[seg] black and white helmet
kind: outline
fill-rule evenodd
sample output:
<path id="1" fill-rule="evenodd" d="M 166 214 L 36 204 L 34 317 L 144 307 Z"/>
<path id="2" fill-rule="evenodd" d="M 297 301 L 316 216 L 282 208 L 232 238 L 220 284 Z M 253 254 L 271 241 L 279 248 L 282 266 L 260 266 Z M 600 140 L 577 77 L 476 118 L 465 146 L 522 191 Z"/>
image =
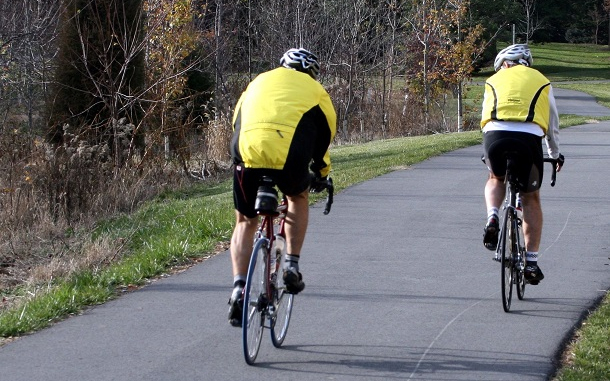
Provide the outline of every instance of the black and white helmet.
<path id="1" fill-rule="evenodd" d="M 305 49 L 301 48 L 294 48 L 287 51 L 280 60 L 280 64 L 285 67 L 295 69 L 295 70 L 309 74 L 312 78 L 317 79 L 320 72 L 320 68 L 317 56 Z"/>
<path id="2" fill-rule="evenodd" d="M 499 71 L 505 61 L 510 61 L 526 66 L 531 67 L 533 62 L 531 52 L 527 44 L 515 44 L 510 46 L 509 46 L 499 52 L 495 59 L 494 66 L 495 71 Z"/>

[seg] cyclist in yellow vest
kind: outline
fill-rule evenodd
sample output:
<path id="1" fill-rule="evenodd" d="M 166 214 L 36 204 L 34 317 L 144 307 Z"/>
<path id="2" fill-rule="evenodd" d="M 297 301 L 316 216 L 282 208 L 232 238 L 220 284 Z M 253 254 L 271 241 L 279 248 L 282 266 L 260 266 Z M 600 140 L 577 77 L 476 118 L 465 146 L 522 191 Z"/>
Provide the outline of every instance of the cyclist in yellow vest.
<path id="1" fill-rule="evenodd" d="M 250 83 L 238 101 L 233 118 L 234 133 L 231 145 L 234 168 L 233 190 L 236 213 L 236 222 L 231 241 L 231 253 L 234 287 L 229 303 L 229 323 L 234 326 L 242 326 L 243 291 L 258 219 L 254 206 L 260 177 L 264 175 L 273 178 L 281 192 L 287 196 L 288 208 L 285 222 L 287 258 L 284 264 L 284 282 L 288 291 L 295 294 L 303 290 L 305 286 L 298 265 L 301 250 L 307 229 L 309 208 L 308 193 L 317 191 L 315 184 L 321 180 L 325 180 L 331 169 L 329 146 L 336 133 L 336 114 L 329 95 L 317 79 L 320 69 L 317 57 L 306 49 L 290 49 L 281 58 L 279 67 L 259 75 Z M 317 181 L 311 183 L 310 170 L 314 173 Z"/>
<path id="2" fill-rule="evenodd" d="M 538 263 L 538 254 L 542 230 L 543 219 L 539 190 L 543 176 L 543 163 L 542 138 L 545 138 L 548 154 L 551 158 L 558 159 L 557 170 L 561 169 L 564 159 L 559 150 L 559 124 L 558 113 L 551 84 L 547 78 L 535 69 L 531 68 L 533 60 L 529 47 L 523 44 L 516 44 L 508 47 L 499 52 L 494 63 L 495 74 L 486 81 L 482 109 L 481 127 L 483 132 L 483 143 L 489 175 L 485 188 L 485 198 L 488 216 L 483 239 L 485 248 L 496 251 L 498 240 L 499 225 L 498 210 L 505 197 L 504 177 L 506 170 L 505 152 L 509 151 L 518 152 L 517 174 L 521 189 L 526 250 L 526 262 L 525 277 L 529 284 L 538 284 L 544 277 Z"/>

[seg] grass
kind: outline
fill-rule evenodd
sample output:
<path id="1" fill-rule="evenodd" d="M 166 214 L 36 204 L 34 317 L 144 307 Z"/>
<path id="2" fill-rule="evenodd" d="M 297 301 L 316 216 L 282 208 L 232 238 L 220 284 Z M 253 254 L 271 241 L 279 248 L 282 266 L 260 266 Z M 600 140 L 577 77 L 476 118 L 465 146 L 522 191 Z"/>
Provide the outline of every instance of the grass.
<path id="1" fill-rule="evenodd" d="M 22 301 L 13 308 L 0 310 L 0 336 L 7 338 L 37 331 L 93 305 L 103 303 L 125 292 L 146 284 L 149 280 L 188 266 L 226 248 L 233 226 L 233 211 L 230 181 L 202 184 L 160 195 L 155 201 L 146 204 L 133 214 L 100 223 L 90 238 L 94 241 L 110 241 L 120 243 L 116 260 L 79 271 L 68 278 L 55 280 L 52 284 L 37 285 L 12 291 Z M 337 191 L 394 170 L 420 162 L 429 157 L 482 142 L 478 130 L 462 133 L 442 134 L 375 141 L 361 145 L 332 147 L 333 177 Z M 556 377 L 556 381 L 596 380 L 607 379 L 610 372 L 610 304 L 607 297 L 597 311 L 591 315 L 577 332 L 577 338 L 570 346 L 565 357 L 568 361 Z M 591 80 L 610 79 L 610 51 L 596 47 L 561 44 L 532 45 L 535 62 L 540 64 L 554 81 Z M 595 95 L 602 103 L 609 102 L 608 84 L 576 84 L 560 84 Z M 472 85 L 467 93 L 467 107 L 477 108 L 481 97 L 480 86 Z M 563 114 L 560 119 L 562 128 L 585 123 L 591 118 Z M 555 55 L 566 58 L 562 60 L 552 59 Z M 570 63 L 578 62 L 570 70 Z"/>
<path id="2" fill-rule="evenodd" d="M 577 44 L 547 43 L 543 44 L 530 43 L 533 59 L 533 67 L 540 71 L 553 82 L 591 81 L 610 80 L 610 51 L 607 46 L 601 45 Z M 473 78 L 474 81 L 481 81 L 493 74 L 493 67 L 488 67 L 475 74 Z M 504 47 L 509 45 L 508 43 L 500 44 L 499 42 L 498 47 Z"/>
<path id="3" fill-rule="evenodd" d="M 583 323 L 576 336 L 576 340 L 571 344 L 564 355 L 564 361 L 566 364 L 560 371 L 557 377 L 553 381 L 589 381 L 608 380 L 610 373 L 610 300 L 607 295 L 605 299 L 593 314 Z"/>
<path id="4" fill-rule="evenodd" d="M 534 67 L 541 71 L 553 82 L 572 81 L 581 81 L 610 80 L 610 70 L 609 51 L 607 46 L 564 44 L 533 44 L 531 48 L 534 59 Z"/>

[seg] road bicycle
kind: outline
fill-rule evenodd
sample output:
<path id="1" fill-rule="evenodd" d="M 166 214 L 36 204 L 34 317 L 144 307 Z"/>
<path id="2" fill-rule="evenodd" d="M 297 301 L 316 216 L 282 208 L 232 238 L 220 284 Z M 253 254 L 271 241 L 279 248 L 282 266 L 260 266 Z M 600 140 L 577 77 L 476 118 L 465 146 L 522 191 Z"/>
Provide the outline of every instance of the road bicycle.
<path id="1" fill-rule="evenodd" d="M 242 320 L 242 341 L 245 360 L 249 365 L 253 365 L 258 354 L 264 328 L 270 329 L 272 343 L 277 349 L 281 346 L 286 336 L 292 312 L 294 300 L 294 295 L 287 292 L 283 282 L 283 264 L 286 253 L 285 219 L 288 206 L 288 199 L 283 194 L 278 204 L 278 192 L 272 178 L 262 176 L 261 185 L 258 189 L 255 207 L 260 217 L 260 223 L 255 237 L 244 290 L 244 304 Z M 327 192 L 324 214 L 329 214 L 333 200 L 334 186 L 329 176 L 326 180 L 314 182 Z"/>
<path id="2" fill-rule="evenodd" d="M 494 258 L 493 259 L 501 263 L 501 284 L 503 308 L 505 312 L 509 312 L 512 299 L 513 286 L 515 286 L 519 300 L 523 300 L 525 292 L 525 287 L 527 283 L 524 274 L 526 263 L 526 251 L 523 230 L 523 225 L 522 210 L 520 200 L 520 187 L 516 177 L 513 173 L 514 165 L 515 161 L 510 154 L 507 157 L 507 169 L 505 179 L 507 189 L 506 196 L 503 208 L 504 213 L 500 227 L 499 238 Z M 556 173 L 557 159 L 545 158 L 544 161 L 552 164 L 551 186 L 554 186 L 556 181 Z"/>

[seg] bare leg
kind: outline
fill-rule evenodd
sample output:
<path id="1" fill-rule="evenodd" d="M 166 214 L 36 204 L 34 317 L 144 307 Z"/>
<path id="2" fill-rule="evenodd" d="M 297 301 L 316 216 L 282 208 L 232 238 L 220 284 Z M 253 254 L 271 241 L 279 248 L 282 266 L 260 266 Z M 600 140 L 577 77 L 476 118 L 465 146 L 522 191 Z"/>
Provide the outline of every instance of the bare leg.
<path id="1" fill-rule="evenodd" d="M 233 275 L 234 277 L 238 275 L 246 276 L 253 247 L 252 247 L 254 236 L 256 232 L 258 222 L 258 218 L 253 218 L 251 219 L 236 211 L 236 225 L 234 229 L 231 241 L 231 255 Z"/>
<path id="2" fill-rule="evenodd" d="M 526 250 L 529 252 L 538 252 L 541 238 L 543 219 L 543 215 L 541 206 L 539 189 L 537 191 L 529 193 L 525 193 L 521 195 L 523 205 L 524 235 L 526 246 Z"/>
<path id="3" fill-rule="evenodd" d="M 288 200 L 288 208 L 285 221 L 286 236 L 287 242 L 287 258 L 283 265 L 284 269 L 283 278 L 286 289 L 289 293 L 298 293 L 304 289 L 305 284 L 299 271 L 298 263 L 306 232 L 308 223 L 309 207 L 308 200 L 309 190 L 306 190 L 300 194 L 293 196 L 287 196 Z"/>
<path id="4" fill-rule="evenodd" d="M 288 202 L 288 208 L 285 221 L 286 225 L 285 224 L 287 243 L 287 254 L 300 255 L 304 241 L 308 225 L 309 205 L 308 201 L 309 191 L 306 190 L 300 194 L 293 196 L 287 196 Z"/>
<path id="5" fill-rule="evenodd" d="M 504 177 L 497 177 L 491 173 L 488 180 L 487 180 L 485 188 L 485 198 L 487 210 L 494 208 L 499 208 L 504 200 L 506 188 L 504 182 Z"/>

